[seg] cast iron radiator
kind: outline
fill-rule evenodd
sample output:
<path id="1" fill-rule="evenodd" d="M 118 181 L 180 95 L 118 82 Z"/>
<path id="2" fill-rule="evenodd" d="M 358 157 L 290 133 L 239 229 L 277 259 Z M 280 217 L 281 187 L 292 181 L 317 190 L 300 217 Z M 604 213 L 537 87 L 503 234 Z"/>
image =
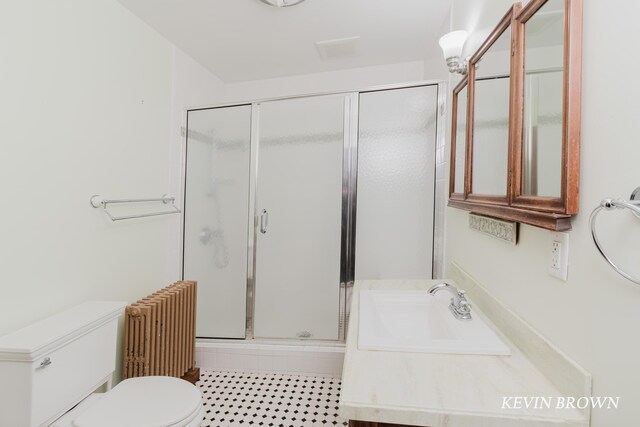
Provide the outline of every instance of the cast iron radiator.
<path id="1" fill-rule="evenodd" d="M 125 311 L 123 373 L 123 379 L 137 377 L 154 375 L 179 377 L 194 382 L 198 380 L 199 370 L 195 366 L 195 341 L 197 281 L 180 281 L 164 288 L 128 306 Z"/>

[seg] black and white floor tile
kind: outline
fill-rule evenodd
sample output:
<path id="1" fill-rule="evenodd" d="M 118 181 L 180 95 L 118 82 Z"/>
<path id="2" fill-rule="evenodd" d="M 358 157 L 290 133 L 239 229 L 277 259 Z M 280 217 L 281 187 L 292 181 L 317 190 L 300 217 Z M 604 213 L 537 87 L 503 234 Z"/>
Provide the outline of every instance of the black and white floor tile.
<path id="1" fill-rule="evenodd" d="M 345 426 L 349 424 L 338 416 L 338 402 L 341 384 L 340 379 L 316 376 L 308 376 L 268 373 L 225 372 L 211 371 L 203 371 L 197 384 L 202 391 L 205 408 L 205 420 L 201 427 L 265 426 L 270 427 L 303 427 L 326 426 Z"/>

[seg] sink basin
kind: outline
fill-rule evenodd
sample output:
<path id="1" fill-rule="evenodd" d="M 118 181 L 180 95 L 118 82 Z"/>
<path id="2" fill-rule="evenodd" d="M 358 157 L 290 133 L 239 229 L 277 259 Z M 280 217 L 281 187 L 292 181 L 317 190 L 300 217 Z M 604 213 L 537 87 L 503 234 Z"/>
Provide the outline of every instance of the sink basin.
<path id="1" fill-rule="evenodd" d="M 463 321 L 456 319 L 449 310 L 450 294 L 442 291 L 433 296 L 426 291 L 361 290 L 360 294 L 358 347 L 363 350 L 375 350 L 488 355 L 510 355 L 510 348 L 472 311 L 472 320 Z"/>

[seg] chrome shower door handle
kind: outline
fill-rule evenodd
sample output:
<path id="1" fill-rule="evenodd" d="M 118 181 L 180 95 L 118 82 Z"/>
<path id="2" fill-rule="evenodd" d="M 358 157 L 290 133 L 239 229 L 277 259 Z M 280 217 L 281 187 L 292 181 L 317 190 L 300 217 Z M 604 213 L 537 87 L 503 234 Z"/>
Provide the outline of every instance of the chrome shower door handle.
<path id="1" fill-rule="evenodd" d="M 262 234 L 266 234 L 268 225 L 268 213 L 266 209 L 261 210 L 260 221 L 260 231 Z"/>

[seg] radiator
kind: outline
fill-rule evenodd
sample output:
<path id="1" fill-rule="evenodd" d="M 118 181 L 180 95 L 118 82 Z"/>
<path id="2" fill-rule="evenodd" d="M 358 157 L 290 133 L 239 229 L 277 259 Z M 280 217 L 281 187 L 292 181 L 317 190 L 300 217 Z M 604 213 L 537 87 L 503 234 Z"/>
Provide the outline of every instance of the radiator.
<path id="1" fill-rule="evenodd" d="M 195 370 L 195 340 L 197 284 L 195 281 L 181 281 L 166 287 L 128 306 L 125 311 L 123 370 L 123 378 L 157 375 L 162 376 L 185 377 L 192 374 Z"/>

